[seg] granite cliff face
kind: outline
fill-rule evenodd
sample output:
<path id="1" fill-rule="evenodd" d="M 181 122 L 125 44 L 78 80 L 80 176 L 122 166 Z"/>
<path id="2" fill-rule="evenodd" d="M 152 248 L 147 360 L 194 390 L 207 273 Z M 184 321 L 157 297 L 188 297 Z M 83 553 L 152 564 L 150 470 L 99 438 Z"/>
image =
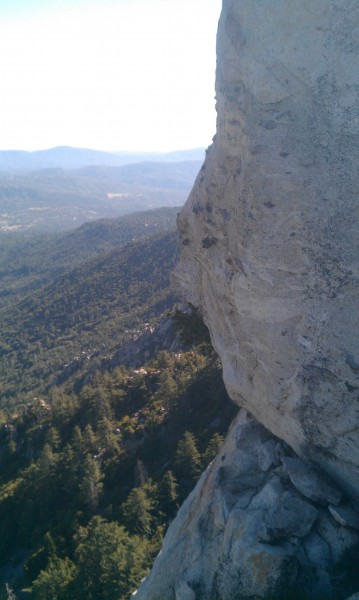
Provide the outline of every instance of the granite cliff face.
<path id="1" fill-rule="evenodd" d="M 359 148 L 359 3 L 355 0 L 223 0 L 217 43 L 217 132 L 190 196 L 178 220 L 181 239 L 181 262 L 176 277 L 187 299 L 200 308 L 223 366 L 224 381 L 232 399 L 253 416 L 241 411 L 220 456 L 205 473 L 168 532 L 163 550 L 136 597 L 148 600 L 225 600 L 265 597 L 280 598 L 285 586 L 298 586 L 311 597 L 342 598 L 349 591 L 332 576 L 343 551 L 358 543 L 359 455 L 359 315 L 358 286 L 359 264 L 358 238 Z"/>
<path id="2" fill-rule="evenodd" d="M 222 359 L 225 383 L 233 399 L 300 454 L 320 464 L 349 491 L 359 495 L 359 315 L 358 286 L 359 252 L 358 202 L 359 184 L 359 5 L 357 0 L 273 0 L 225 0 L 219 26 L 217 76 L 217 133 L 205 163 L 179 220 L 182 244 L 182 261 L 178 277 L 188 299 L 201 308 L 215 347 Z"/>

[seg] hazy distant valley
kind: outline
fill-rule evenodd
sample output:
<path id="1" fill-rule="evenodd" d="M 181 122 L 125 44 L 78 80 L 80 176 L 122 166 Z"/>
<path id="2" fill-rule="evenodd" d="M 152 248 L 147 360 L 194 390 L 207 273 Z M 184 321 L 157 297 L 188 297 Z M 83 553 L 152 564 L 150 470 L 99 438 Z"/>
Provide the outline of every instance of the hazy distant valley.
<path id="1" fill-rule="evenodd" d="M 101 218 L 111 218 L 136 211 L 140 211 L 167 206 L 180 206 L 185 202 L 202 162 L 197 158 L 204 154 L 202 150 L 162 155 L 149 154 L 117 155 L 71 148 L 73 149 L 56 149 L 33 153 L 0 152 L 0 231 L 64 231 Z M 182 160 L 188 156 L 191 160 Z M 130 164 L 123 164 L 127 160 Z"/>
<path id="2" fill-rule="evenodd" d="M 44 391 L 57 382 L 65 383 L 76 370 L 76 378 L 96 361 L 109 361 L 123 344 L 138 336 L 146 324 L 156 322 L 162 313 L 173 306 L 174 296 L 170 286 L 170 275 L 177 257 L 176 215 L 187 196 L 200 166 L 201 161 L 174 160 L 197 152 L 174 153 L 167 156 L 167 162 L 153 160 L 119 166 L 107 165 L 87 165 L 91 160 L 120 162 L 138 155 L 113 155 L 94 151 L 71 148 L 59 148 L 35 153 L 0 152 L 0 165 L 8 164 L 12 171 L 0 172 L 0 352 L 2 363 L 0 376 L 1 390 L 0 409 L 21 404 L 30 391 Z M 82 167 L 73 169 L 56 167 L 33 171 L 20 170 L 25 163 L 47 167 L 54 164 Z"/>

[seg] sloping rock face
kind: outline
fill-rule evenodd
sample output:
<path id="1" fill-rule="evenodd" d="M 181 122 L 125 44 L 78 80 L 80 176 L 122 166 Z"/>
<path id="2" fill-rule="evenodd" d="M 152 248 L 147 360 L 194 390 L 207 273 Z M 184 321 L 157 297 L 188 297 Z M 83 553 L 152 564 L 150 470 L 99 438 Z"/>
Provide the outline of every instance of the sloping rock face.
<path id="1" fill-rule="evenodd" d="M 202 311 L 216 349 L 222 360 L 225 383 L 231 397 L 298 453 L 318 463 L 350 493 L 359 496 L 359 320 L 358 283 L 359 261 L 358 236 L 359 150 L 359 4 L 357 0 L 224 0 L 218 31 L 217 94 L 217 132 L 188 201 L 179 218 L 183 256 L 177 277 L 187 298 Z"/>
<path id="2" fill-rule="evenodd" d="M 341 492 L 334 483 L 293 456 L 293 451 L 242 410 L 233 425 L 220 454 L 203 475 L 195 489 L 181 508 L 166 536 L 164 544 L 151 572 L 135 596 L 136 600 L 236 600 L 264 598 L 279 600 L 314 598 L 336 599 L 345 597 L 351 590 L 350 586 L 346 587 L 345 570 L 335 572 L 335 566 L 345 550 L 359 542 L 358 528 L 340 524 L 332 517 L 329 507 L 338 512 L 345 508 Z"/>

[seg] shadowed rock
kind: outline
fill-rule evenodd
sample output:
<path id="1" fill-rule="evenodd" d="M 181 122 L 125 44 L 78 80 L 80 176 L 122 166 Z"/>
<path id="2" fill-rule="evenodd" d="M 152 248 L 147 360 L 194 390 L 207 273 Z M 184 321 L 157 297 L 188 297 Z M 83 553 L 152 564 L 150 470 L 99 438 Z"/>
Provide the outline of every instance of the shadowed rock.
<path id="1" fill-rule="evenodd" d="M 335 505 L 339 504 L 343 494 L 333 483 L 329 482 L 325 475 L 317 470 L 312 468 L 297 458 L 283 457 L 282 461 L 294 486 L 306 497 L 319 504 L 326 505 L 330 503 Z"/>
<path id="2" fill-rule="evenodd" d="M 196 487 L 181 508 L 166 535 L 162 549 L 150 573 L 135 596 L 136 600 L 231 600 L 245 598 L 281 597 L 284 591 L 296 587 L 310 598 L 317 599 L 323 594 L 326 599 L 342 598 L 343 580 L 332 578 L 333 568 L 344 552 L 359 541 L 359 534 L 350 528 L 341 526 L 321 504 L 306 500 L 291 482 L 286 470 L 274 463 L 263 473 L 261 461 L 262 448 L 270 442 L 279 449 L 284 461 L 291 452 L 287 445 L 274 437 L 244 411 L 240 411 L 219 455 L 202 476 Z"/>

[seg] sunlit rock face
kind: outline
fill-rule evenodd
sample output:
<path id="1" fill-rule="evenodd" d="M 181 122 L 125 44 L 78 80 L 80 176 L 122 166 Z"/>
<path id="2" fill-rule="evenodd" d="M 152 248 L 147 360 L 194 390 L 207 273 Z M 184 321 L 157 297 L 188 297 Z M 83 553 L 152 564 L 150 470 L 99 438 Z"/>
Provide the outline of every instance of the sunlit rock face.
<path id="1" fill-rule="evenodd" d="M 341 599 L 358 590 L 338 567 L 343 551 L 358 544 L 359 452 L 359 296 L 358 292 L 359 186 L 359 0 L 223 0 L 217 43 L 217 132 L 190 196 L 178 220 L 181 242 L 181 261 L 175 277 L 188 301 L 200 308 L 222 361 L 225 384 L 233 400 L 242 407 L 221 453 L 205 473 L 171 525 L 153 569 L 137 593 L 138 600 L 240 600 L 295 597 Z"/>
<path id="2" fill-rule="evenodd" d="M 359 2 L 355 0 L 224 0 L 217 40 L 217 132 L 191 194 L 179 218 L 183 256 L 176 276 L 187 299 L 200 308 L 222 361 L 225 383 L 233 400 L 245 408 L 278 437 L 286 441 L 298 454 L 319 464 L 350 493 L 359 496 L 359 296 L 358 292 L 359 186 Z"/>

